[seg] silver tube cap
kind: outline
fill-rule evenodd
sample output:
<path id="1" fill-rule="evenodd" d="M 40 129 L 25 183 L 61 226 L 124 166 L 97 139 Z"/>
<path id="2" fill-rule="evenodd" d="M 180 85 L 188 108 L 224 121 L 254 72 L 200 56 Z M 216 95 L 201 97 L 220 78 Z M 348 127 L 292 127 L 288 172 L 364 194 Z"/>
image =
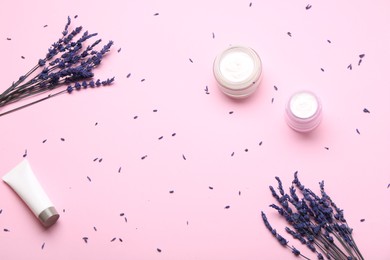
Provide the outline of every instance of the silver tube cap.
<path id="1" fill-rule="evenodd" d="M 43 226 L 48 227 L 49 227 L 56 223 L 56 222 L 59 218 L 60 215 L 54 207 L 48 207 L 40 213 L 38 217 Z"/>

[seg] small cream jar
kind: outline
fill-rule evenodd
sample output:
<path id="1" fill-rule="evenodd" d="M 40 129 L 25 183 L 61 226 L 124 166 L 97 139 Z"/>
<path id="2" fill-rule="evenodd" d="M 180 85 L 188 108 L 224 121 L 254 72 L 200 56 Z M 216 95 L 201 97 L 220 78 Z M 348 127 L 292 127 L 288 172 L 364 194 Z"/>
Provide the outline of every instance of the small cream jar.
<path id="1" fill-rule="evenodd" d="M 232 46 L 221 53 L 215 58 L 213 68 L 214 76 L 218 84 L 221 91 L 227 95 L 234 98 L 244 98 L 255 92 L 258 87 L 261 80 L 262 72 L 262 63 L 260 57 L 253 49 L 242 46 Z"/>
<path id="2" fill-rule="evenodd" d="M 322 117 L 322 105 L 318 97 L 313 93 L 309 91 L 301 91 L 292 95 L 289 100 L 286 106 L 286 120 L 288 125 L 293 129 L 299 132 L 309 132 L 317 128 L 321 121 Z"/>

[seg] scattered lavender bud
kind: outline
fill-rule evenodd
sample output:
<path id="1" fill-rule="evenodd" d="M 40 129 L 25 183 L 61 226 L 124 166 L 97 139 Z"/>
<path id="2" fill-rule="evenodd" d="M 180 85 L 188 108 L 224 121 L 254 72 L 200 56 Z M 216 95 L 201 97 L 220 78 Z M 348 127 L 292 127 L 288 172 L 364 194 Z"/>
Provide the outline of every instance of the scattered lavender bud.
<path id="1" fill-rule="evenodd" d="M 249 7 L 252 7 L 252 2 L 250 2 L 249 5 Z"/>
<path id="2" fill-rule="evenodd" d="M 193 61 L 190 57 L 189 60 L 192 64 L 193 62 Z"/>
<path id="3" fill-rule="evenodd" d="M 308 4 L 305 8 L 307 10 L 311 9 L 312 5 Z"/>
<path id="4" fill-rule="evenodd" d="M 365 113 L 370 113 L 370 111 L 366 108 L 364 108 L 363 111 Z"/>
<path id="5" fill-rule="evenodd" d="M 182 153 L 182 158 L 185 160 L 187 160 L 186 156 L 183 154 Z"/>
<path id="6" fill-rule="evenodd" d="M 88 244 L 88 237 L 84 237 L 82 238 L 86 244 L 87 242 Z"/>
<path id="7" fill-rule="evenodd" d="M 357 135 L 358 133 L 360 136 L 360 132 L 358 128 L 356 128 Z"/>
<path id="8" fill-rule="evenodd" d="M 273 86 L 275 91 L 278 91 L 278 87 L 275 85 Z"/>
<path id="9" fill-rule="evenodd" d="M 43 250 L 45 246 L 45 241 L 41 246 L 41 250 Z"/>
<path id="10" fill-rule="evenodd" d="M 287 35 L 291 37 L 292 37 L 292 36 L 291 32 L 287 32 Z"/>
<path id="11" fill-rule="evenodd" d="M 154 16 L 158 16 L 159 15 L 158 11 L 157 13 L 154 13 Z"/>
<path id="12" fill-rule="evenodd" d="M 131 73 L 128 73 L 126 77 L 129 78 L 131 75 Z"/>
<path id="13" fill-rule="evenodd" d="M 157 248 L 157 252 L 161 253 L 163 251 L 159 248 Z"/>
<path id="14" fill-rule="evenodd" d="M 116 237 L 115 237 L 111 239 L 110 242 L 114 242 L 116 239 Z"/>
<path id="15" fill-rule="evenodd" d="M 361 54 L 360 53 L 359 58 L 361 58 L 361 59 L 365 57 L 365 54 Z"/>
<path id="16" fill-rule="evenodd" d="M 346 67 L 350 70 L 352 70 L 352 64 L 350 64 Z"/>
<path id="17" fill-rule="evenodd" d="M 228 204 L 226 207 L 225 205 L 225 209 L 229 209 L 230 207 Z"/>
<path id="18" fill-rule="evenodd" d="M 209 86 L 205 86 L 205 89 L 204 90 L 206 94 L 209 94 L 208 87 Z"/>

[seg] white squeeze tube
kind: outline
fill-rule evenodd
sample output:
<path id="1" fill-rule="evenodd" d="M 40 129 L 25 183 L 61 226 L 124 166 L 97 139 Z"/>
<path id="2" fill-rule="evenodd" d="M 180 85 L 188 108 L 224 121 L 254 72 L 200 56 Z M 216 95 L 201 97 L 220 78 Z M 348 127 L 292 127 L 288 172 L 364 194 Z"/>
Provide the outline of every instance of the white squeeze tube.
<path id="1" fill-rule="evenodd" d="M 28 206 L 37 218 L 38 218 L 44 227 L 49 227 L 55 223 L 59 219 L 59 214 L 45 192 L 35 176 L 32 170 L 28 161 L 24 159 L 21 163 L 20 163 L 13 169 L 9 172 L 2 178 L 4 182 L 8 184 L 23 200 Z"/>

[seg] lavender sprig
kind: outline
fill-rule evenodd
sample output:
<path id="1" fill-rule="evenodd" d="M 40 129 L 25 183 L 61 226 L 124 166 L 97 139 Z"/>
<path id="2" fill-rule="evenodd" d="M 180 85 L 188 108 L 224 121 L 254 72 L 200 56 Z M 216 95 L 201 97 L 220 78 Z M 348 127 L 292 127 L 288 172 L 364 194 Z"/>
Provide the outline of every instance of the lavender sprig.
<path id="1" fill-rule="evenodd" d="M 28 98 L 37 97 L 45 93 L 49 94 L 42 98 L 38 98 L 31 102 L 9 110 L 0 114 L 2 116 L 64 93 L 72 93 L 74 89 L 79 90 L 82 88 L 91 88 L 111 85 L 115 78 L 113 77 L 102 81 L 93 79 L 94 75 L 93 71 L 102 61 L 105 56 L 113 45 L 113 41 L 110 41 L 98 51 L 94 49 L 101 41 L 101 39 L 96 40 L 94 43 L 85 47 L 85 43 L 90 39 L 98 35 L 95 33 L 90 34 L 87 30 L 79 39 L 74 40 L 77 35 L 81 33 L 82 27 L 77 27 L 70 32 L 69 31 L 71 20 L 69 16 L 67 22 L 62 33 L 62 37 L 52 44 L 43 59 L 39 59 L 36 65 L 16 81 L 12 83 L 10 87 L 0 94 L 0 108 Z"/>
<path id="2" fill-rule="evenodd" d="M 271 233 L 278 241 L 282 246 L 289 248 L 294 255 L 303 257 L 304 258 L 308 260 L 310 259 L 300 253 L 300 251 L 293 246 L 288 245 L 288 241 L 283 237 L 279 234 L 277 232 L 270 224 L 267 218 L 265 213 L 263 211 L 261 212 L 262 218 L 264 223 L 267 228 Z"/>
<path id="3" fill-rule="evenodd" d="M 271 194 L 281 206 L 281 207 L 271 203 L 270 207 L 275 209 L 289 224 L 292 228 L 286 226 L 285 231 L 295 239 L 306 245 L 312 252 L 316 254 L 318 259 L 363 260 L 364 258 L 358 248 L 352 236 L 352 230 L 348 225 L 344 217 L 343 210 L 337 207 L 324 188 L 324 180 L 319 183 L 320 186 L 321 196 L 317 196 L 313 191 L 305 187 L 300 181 L 298 177 L 298 172 L 295 171 L 293 183 L 289 190 L 290 194 L 285 193 L 283 189 L 281 180 L 277 177 L 275 177 L 278 183 L 279 195 L 272 186 L 270 186 Z M 266 226 L 273 234 L 277 239 L 279 234 L 271 226 L 262 211 L 263 220 Z M 299 198 L 297 194 L 294 185 L 298 188 L 303 196 L 303 198 Z M 289 247 L 293 253 L 299 251 L 293 247 Z M 289 206 L 290 202 L 294 207 Z"/>

